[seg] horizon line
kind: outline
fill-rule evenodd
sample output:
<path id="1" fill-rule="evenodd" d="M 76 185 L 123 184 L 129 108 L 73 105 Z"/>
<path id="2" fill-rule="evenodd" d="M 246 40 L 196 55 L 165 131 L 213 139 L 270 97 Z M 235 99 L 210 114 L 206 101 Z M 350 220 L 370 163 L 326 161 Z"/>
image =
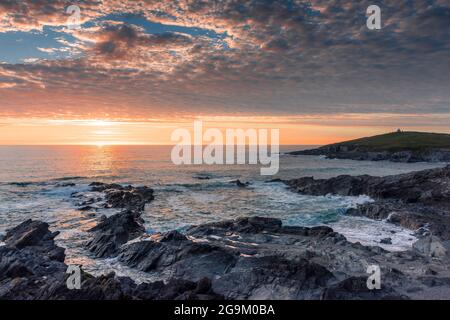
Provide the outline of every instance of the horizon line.
<path id="1" fill-rule="evenodd" d="M 174 146 L 178 144 L 98 144 L 92 143 L 90 144 L 0 144 L 0 147 L 27 147 L 50 146 L 83 146 L 98 147 L 121 146 Z M 324 145 L 322 144 L 281 144 L 280 142 L 279 146 L 315 146 Z M 206 146 L 209 144 L 205 144 L 201 146 Z M 227 144 L 223 144 L 223 146 L 228 146 Z M 245 146 L 249 146 L 249 144 L 245 144 Z M 258 147 L 258 144 L 254 145 Z M 191 145 L 192 147 L 197 145 Z M 232 146 L 237 146 L 235 145 L 229 145 Z M 190 145 L 185 145 L 188 146 Z"/>

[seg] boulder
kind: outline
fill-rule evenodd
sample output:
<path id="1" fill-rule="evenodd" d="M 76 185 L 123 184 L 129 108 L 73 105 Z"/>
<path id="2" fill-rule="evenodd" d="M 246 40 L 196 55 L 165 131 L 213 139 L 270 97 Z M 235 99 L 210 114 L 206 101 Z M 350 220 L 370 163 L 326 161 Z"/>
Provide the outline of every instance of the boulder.
<path id="1" fill-rule="evenodd" d="M 154 200 L 154 190 L 146 186 L 141 186 L 137 187 L 131 186 L 124 186 L 117 184 L 108 184 L 100 182 L 94 182 L 90 184 L 91 190 L 92 191 L 105 193 L 105 208 L 121 208 L 131 210 L 144 210 L 144 205 Z M 86 201 L 81 205 L 91 204 L 97 201 L 96 199 L 89 199 L 87 203 Z"/>
<path id="2" fill-rule="evenodd" d="M 120 246 L 131 240 L 132 240 L 140 236 L 145 232 L 145 228 L 143 224 L 143 220 L 140 216 L 140 212 L 128 210 L 117 214 L 116 214 L 104 219 L 96 226 L 89 230 L 89 231 L 93 233 L 93 237 L 86 243 L 86 247 L 97 257 L 108 257 L 115 256 L 119 251 Z"/>
<path id="3" fill-rule="evenodd" d="M 37 251 L 39 251 L 53 260 L 62 261 L 64 260 L 64 249 L 56 246 L 53 239 L 60 233 L 58 232 L 50 232 L 48 228 L 49 226 L 46 222 L 36 221 L 29 219 L 17 226 L 7 231 L 7 232 L 2 241 L 9 247 L 19 249 L 30 247 Z"/>

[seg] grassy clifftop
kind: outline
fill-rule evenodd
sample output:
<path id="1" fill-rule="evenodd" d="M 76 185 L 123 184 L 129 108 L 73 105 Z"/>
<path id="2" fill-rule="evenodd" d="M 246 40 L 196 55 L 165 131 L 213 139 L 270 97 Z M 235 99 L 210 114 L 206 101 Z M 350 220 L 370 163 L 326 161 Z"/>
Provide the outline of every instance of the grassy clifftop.
<path id="1" fill-rule="evenodd" d="M 450 134 L 418 132 L 410 132 L 398 132 L 390 133 L 369 137 L 347 141 L 323 147 L 322 148 L 333 146 L 347 146 L 358 147 L 362 149 L 366 149 L 368 151 L 388 151 L 392 152 L 406 150 L 417 151 L 429 149 L 445 149 L 450 148 Z"/>
<path id="2" fill-rule="evenodd" d="M 370 137 L 362 138 L 328 145 L 315 149 L 290 152 L 291 155 L 324 155 L 328 158 L 337 159 L 367 160 L 376 161 L 386 160 L 398 162 L 450 162 L 450 134 L 415 132 L 394 132 Z"/>

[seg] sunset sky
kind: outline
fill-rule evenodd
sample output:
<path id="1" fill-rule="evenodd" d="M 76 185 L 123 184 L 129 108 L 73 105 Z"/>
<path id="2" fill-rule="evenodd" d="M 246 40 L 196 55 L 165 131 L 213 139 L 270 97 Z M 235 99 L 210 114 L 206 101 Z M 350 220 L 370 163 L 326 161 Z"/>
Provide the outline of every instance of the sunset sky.
<path id="1" fill-rule="evenodd" d="M 1 0 L 0 5 L 0 144 L 170 144 L 170 133 L 177 128 L 190 128 L 194 119 L 202 119 L 208 127 L 229 128 L 280 128 L 282 144 L 322 144 L 390 131 L 397 129 L 440 132 L 450 132 L 450 4 L 449 0 L 387 1 L 316 0 L 307 1 L 219 0 L 140 1 L 108 0 L 51 1 L 43 0 Z M 373 3 L 381 7 L 382 30 L 369 30 L 366 26 L 366 9 Z M 76 4 L 81 10 L 81 28 L 68 29 L 66 8 Z"/>

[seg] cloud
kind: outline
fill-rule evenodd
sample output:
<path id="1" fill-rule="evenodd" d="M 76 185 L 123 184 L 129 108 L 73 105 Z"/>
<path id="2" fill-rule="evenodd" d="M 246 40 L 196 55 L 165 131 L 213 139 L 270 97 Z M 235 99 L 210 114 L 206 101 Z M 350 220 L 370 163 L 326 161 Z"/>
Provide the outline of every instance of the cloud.
<path id="1" fill-rule="evenodd" d="M 45 48 L 37 47 L 38 50 L 45 53 L 52 54 L 56 52 L 56 48 Z"/>
<path id="2" fill-rule="evenodd" d="M 106 116 L 141 117 L 195 113 L 202 114 L 290 114 L 391 113 L 406 114 L 429 113 L 450 113 L 450 74 L 442 71 L 450 68 L 450 6 L 447 1 L 408 2 L 397 0 L 377 1 L 382 10 L 382 30 L 372 32 L 366 28 L 366 9 L 372 1 L 328 0 L 299 1 L 293 0 L 250 0 L 206 1 L 202 0 L 158 1 L 79 1 L 84 25 L 79 31 L 65 28 L 67 17 L 64 12 L 65 1 L 29 1 L 2 1 L 0 11 L 7 15 L 0 23 L 0 30 L 31 30 L 53 25 L 62 34 L 74 37 L 71 41 L 60 37 L 62 49 L 39 46 L 39 50 L 50 54 L 58 50 L 72 50 L 80 55 L 52 61 L 41 60 L 23 64 L 0 65 L 0 93 L 3 99 L 0 114 L 22 113 L 29 114 L 35 113 L 62 116 L 89 116 L 93 114 Z M 157 32 L 149 22 L 191 28 L 192 32 Z M 140 25 L 136 20 L 117 17 L 118 12 L 144 20 Z M 212 34 L 194 33 L 196 27 Z"/>
<path id="3" fill-rule="evenodd" d="M 65 12 L 70 3 L 64 0 L 5 0 L 0 3 L 0 15 L 2 18 L 0 21 L 0 32 L 11 31 L 22 31 L 41 30 L 45 26 L 61 26 L 66 25 L 69 15 Z M 79 0 L 76 4 L 83 9 L 81 23 L 89 20 L 101 14 L 101 1 Z"/>

